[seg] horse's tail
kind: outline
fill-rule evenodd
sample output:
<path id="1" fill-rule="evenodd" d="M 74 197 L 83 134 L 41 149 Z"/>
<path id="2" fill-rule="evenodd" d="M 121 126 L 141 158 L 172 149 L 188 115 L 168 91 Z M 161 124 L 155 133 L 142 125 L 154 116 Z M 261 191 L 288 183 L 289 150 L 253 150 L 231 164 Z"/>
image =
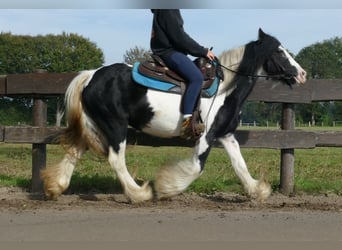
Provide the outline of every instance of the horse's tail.
<path id="1" fill-rule="evenodd" d="M 82 123 L 84 112 L 82 102 L 82 91 L 86 83 L 90 81 L 91 75 L 91 71 L 82 71 L 72 80 L 67 89 L 65 95 L 65 99 L 66 117 L 67 127 L 64 132 L 62 136 L 59 138 L 62 145 L 70 147 L 78 147 L 76 148 L 82 147 L 84 143 L 82 139 L 82 135 L 84 127 Z"/>
<path id="2" fill-rule="evenodd" d="M 47 197 L 51 199 L 55 199 L 64 191 L 68 188 L 70 181 L 71 175 L 78 160 L 86 149 L 88 148 L 87 141 L 85 135 L 87 131 L 86 123 L 87 117 L 84 111 L 82 103 L 82 92 L 84 87 L 88 84 L 92 77 L 93 73 L 92 71 L 83 71 L 72 80 L 65 94 L 66 117 L 67 123 L 67 127 L 57 139 L 60 144 L 65 148 L 66 153 L 62 161 L 58 163 L 41 170 L 40 174 L 41 178 L 44 182 L 44 190 Z"/>
<path id="3" fill-rule="evenodd" d="M 93 141 L 96 144 L 97 141 L 92 132 L 93 125 L 91 121 L 85 112 L 82 102 L 82 94 L 84 87 L 88 84 L 92 77 L 95 72 L 90 70 L 80 72 L 71 82 L 66 91 L 65 95 L 65 99 L 66 117 L 67 127 L 59 138 L 59 143 L 68 148 L 78 148 L 78 149 L 91 147 L 94 148 Z M 102 153 L 102 148 L 99 149 L 99 145 L 96 145 L 95 149 Z"/>

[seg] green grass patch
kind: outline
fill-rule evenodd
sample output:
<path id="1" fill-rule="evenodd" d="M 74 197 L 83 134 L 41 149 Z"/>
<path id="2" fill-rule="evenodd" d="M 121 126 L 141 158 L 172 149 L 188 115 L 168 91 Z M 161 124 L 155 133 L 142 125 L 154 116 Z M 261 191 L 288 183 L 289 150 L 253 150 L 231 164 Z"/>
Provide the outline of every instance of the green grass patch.
<path id="1" fill-rule="evenodd" d="M 307 150 L 295 149 L 295 191 L 314 194 L 331 192 L 342 195 L 342 148 L 316 148 Z M 128 146 L 126 162 L 130 171 L 139 183 L 150 180 L 153 182 L 156 173 L 160 167 L 191 157 L 193 149 L 180 147 L 158 147 Z M 68 192 L 87 192 L 118 193 L 122 192 L 120 185 L 106 159 L 87 152 L 82 158 L 75 170 Z M 203 175 L 189 187 L 188 192 L 205 193 L 211 193 L 217 191 L 243 192 L 241 185 L 231 166 L 230 160 L 223 148 L 214 148 L 210 154 Z M 31 145 L 0 144 L 0 186 L 14 186 L 24 188 L 29 188 L 31 184 Z M 280 151 L 271 149 L 247 149 L 243 148 L 242 153 L 253 177 L 258 178 L 264 175 L 274 190 L 278 190 L 280 174 Z M 48 145 L 47 165 L 59 162 L 65 154 L 60 146 Z"/>

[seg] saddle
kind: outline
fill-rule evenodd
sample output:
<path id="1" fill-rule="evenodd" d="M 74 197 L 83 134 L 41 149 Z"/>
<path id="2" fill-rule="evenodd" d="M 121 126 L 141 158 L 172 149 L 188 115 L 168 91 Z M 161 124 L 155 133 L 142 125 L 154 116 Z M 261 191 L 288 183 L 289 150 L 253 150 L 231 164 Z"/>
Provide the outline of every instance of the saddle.
<path id="1" fill-rule="evenodd" d="M 183 94 L 185 90 L 186 86 L 186 80 L 175 72 L 168 68 L 161 58 L 159 56 L 152 54 L 151 56 L 152 60 L 143 61 L 139 64 L 138 71 L 141 74 L 148 77 L 156 79 L 160 81 L 169 82 L 181 89 L 181 94 Z M 216 77 L 223 80 L 223 73 L 221 67 L 216 67 L 215 63 L 210 61 L 209 59 L 203 57 L 199 57 L 194 60 L 194 62 L 200 70 L 202 72 L 204 80 L 202 84 L 202 89 L 209 89 L 212 85 Z"/>

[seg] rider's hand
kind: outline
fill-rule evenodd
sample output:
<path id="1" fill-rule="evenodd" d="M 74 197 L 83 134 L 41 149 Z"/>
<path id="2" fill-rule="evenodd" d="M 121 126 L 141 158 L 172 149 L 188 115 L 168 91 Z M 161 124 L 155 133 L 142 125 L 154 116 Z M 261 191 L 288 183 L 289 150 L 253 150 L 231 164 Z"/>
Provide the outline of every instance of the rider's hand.
<path id="1" fill-rule="evenodd" d="M 207 58 L 211 60 L 212 62 L 215 58 L 215 57 L 214 53 L 210 50 L 208 50 L 207 54 Z"/>

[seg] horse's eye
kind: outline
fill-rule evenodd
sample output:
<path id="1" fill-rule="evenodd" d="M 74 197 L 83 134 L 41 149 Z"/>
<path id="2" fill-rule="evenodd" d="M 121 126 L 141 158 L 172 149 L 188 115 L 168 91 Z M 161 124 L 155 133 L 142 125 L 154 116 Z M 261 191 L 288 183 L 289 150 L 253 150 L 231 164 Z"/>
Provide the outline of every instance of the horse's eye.
<path id="1" fill-rule="evenodd" d="M 279 49 L 276 51 L 278 52 L 276 53 L 282 57 L 286 57 L 286 55 L 283 50 Z"/>

